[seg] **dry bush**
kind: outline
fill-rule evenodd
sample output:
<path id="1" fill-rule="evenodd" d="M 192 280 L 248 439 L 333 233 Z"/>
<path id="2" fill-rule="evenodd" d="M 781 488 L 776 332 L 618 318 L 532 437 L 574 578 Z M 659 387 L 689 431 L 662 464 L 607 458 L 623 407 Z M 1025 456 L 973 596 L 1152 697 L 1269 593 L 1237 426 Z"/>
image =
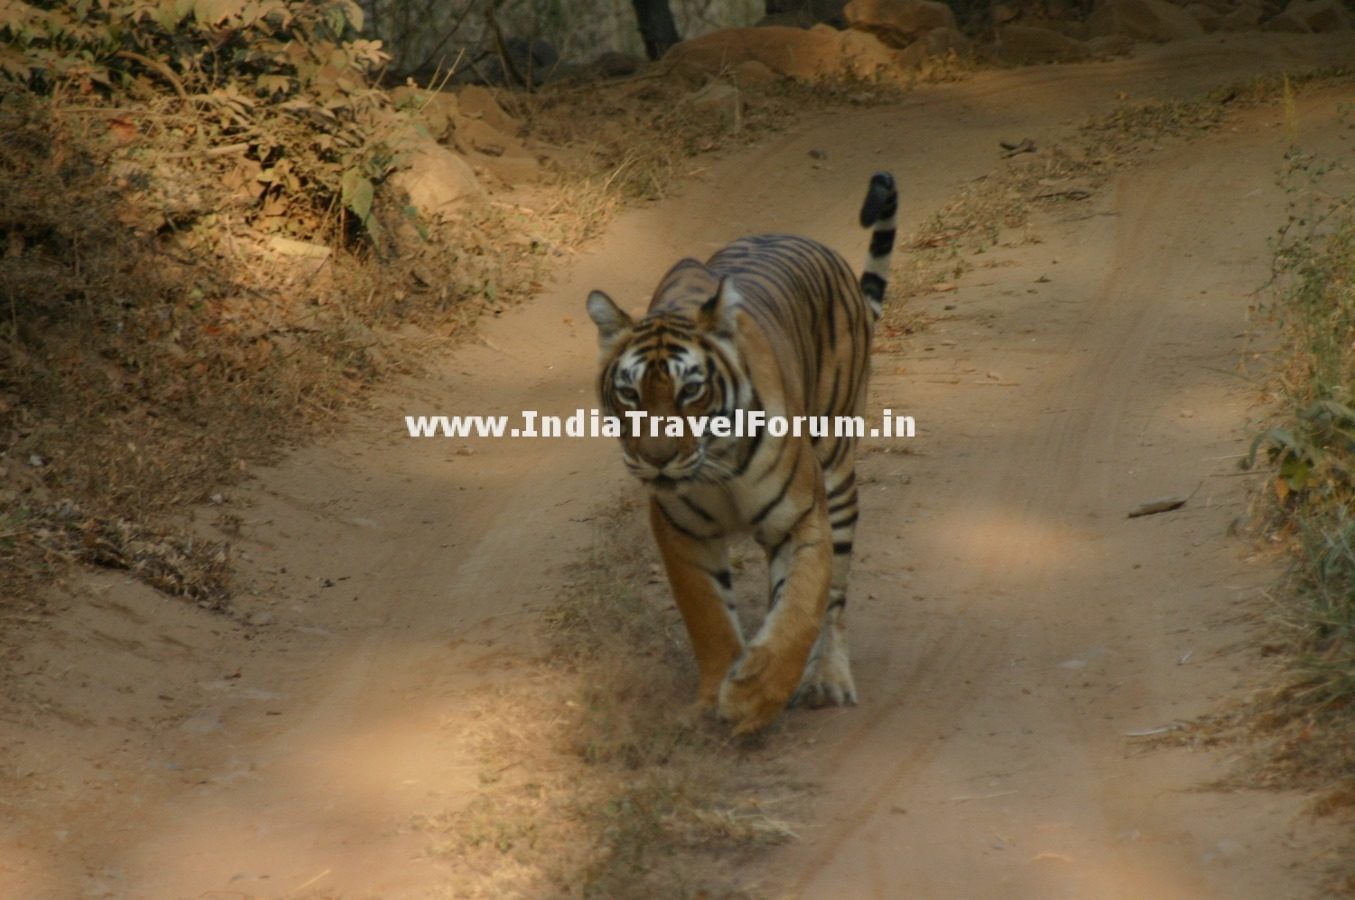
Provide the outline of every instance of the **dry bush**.
<path id="1" fill-rule="evenodd" d="M 351 33 L 352 3 L 214 4 L 211 17 L 189 5 L 184 13 L 120 1 L 70 8 L 63 4 L 5 6 L 0 21 L 0 344 L 0 578 L 15 598 L 67 560 L 127 568 L 155 585 L 213 607 L 225 604 L 225 547 L 191 539 L 166 518 L 315 428 L 332 426 L 334 416 L 419 343 L 411 322 L 444 335 L 538 285 L 546 252 L 541 242 L 521 241 L 524 213 L 491 204 L 468 210 L 456 222 L 420 223 L 381 185 L 399 159 L 389 143 L 392 132 L 413 127 L 385 94 L 368 86 L 368 69 L 383 59 L 378 48 Z M 397 256 L 390 236 L 403 226 L 424 231 Z M 547 215 L 543 227 L 551 238 L 569 228 Z"/>

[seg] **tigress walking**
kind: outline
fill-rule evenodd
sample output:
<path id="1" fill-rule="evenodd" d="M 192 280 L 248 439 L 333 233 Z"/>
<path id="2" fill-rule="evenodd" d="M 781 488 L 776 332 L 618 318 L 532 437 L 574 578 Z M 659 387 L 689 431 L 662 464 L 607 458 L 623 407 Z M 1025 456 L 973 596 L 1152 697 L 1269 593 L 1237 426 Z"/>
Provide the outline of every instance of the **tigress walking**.
<path id="1" fill-rule="evenodd" d="M 740 734 L 765 727 L 792 700 L 812 705 L 856 703 L 844 625 L 848 578 L 858 502 L 854 465 L 854 437 L 773 435 L 763 428 L 752 435 L 652 432 L 646 423 L 635 435 L 630 417 L 621 437 L 624 462 L 649 488 L 650 523 L 699 666 L 699 702 L 715 708 Z M 864 414 L 873 326 L 880 315 L 896 230 L 897 189 L 890 173 L 873 175 L 859 220 L 873 229 L 864 271 L 859 281 L 839 254 L 815 241 L 785 234 L 739 238 L 703 263 L 682 259 L 661 279 L 645 316 L 636 322 L 599 290 L 588 296 L 587 311 L 598 328 L 601 351 L 599 393 L 604 413 L 620 417 L 632 410 L 665 417 L 735 417 L 735 410 L 763 410 L 767 416 L 858 416 Z M 767 553 L 770 571 L 770 609 L 758 633 L 745 643 L 733 599 L 727 542 L 749 531 Z"/>

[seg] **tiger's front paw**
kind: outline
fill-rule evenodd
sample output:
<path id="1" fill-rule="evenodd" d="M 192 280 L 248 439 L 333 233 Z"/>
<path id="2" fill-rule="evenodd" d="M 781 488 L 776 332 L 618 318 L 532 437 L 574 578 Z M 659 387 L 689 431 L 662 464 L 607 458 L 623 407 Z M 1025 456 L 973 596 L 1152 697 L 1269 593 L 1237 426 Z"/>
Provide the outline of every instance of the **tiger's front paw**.
<path id="1" fill-rule="evenodd" d="M 825 653 L 813 661 L 807 669 L 804 677 L 791 702 L 792 705 L 816 708 L 832 705 L 841 706 L 856 705 L 858 698 L 846 653 Z"/>
<path id="2" fill-rule="evenodd" d="M 787 705 L 798 681 L 798 673 L 792 673 L 790 678 L 766 646 L 752 646 L 737 662 L 724 680 L 719 693 L 719 713 L 721 718 L 732 724 L 734 735 L 750 734 L 768 726 Z"/>

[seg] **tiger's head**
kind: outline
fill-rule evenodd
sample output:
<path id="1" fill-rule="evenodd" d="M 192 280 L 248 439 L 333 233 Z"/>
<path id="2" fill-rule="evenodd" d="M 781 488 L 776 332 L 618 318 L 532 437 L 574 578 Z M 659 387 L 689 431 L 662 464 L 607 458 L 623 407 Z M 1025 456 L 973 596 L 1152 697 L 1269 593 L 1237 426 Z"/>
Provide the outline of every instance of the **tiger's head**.
<path id="1" fill-rule="evenodd" d="M 718 277 L 696 261 L 683 260 L 663 280 L 648 313 L 636 322 L 602 291 L 592 291 L 587 300 L 587 312 L 598 329 L 600 352 L 599 396 L 603 414 L 621 419 L 623 460 L 630 472 L 652 487 L 668 490 L 693 481 L 718 481 L 732 473 L 730 456 L 738 439 L 731 436 L 715 437 L 708 426 L 699 437 L 686 417 L 705 417 L 705 422 L 732 417 L 736 408 L 748 406 L 751 391 L 740 378 L 736 343 L 739 295 L 731 279 Z M 681 432 L 668 426 L 673 418 L 681 418 Z M 626 414 L 639 411 L 648 414 L 640 420 Z"/>

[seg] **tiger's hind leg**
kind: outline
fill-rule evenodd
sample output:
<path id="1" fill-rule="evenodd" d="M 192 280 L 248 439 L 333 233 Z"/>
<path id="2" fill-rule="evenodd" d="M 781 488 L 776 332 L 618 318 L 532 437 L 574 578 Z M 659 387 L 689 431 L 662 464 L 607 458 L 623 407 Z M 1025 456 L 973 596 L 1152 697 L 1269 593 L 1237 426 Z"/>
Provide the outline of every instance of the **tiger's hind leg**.
<path id="1" fill-rule="evenodd" d="M 651 527 L 668 575 L 671 591 L 688 632 L 699 672 L 698 705 L 710 708 L 717 706 L 720 687 L 734 661 L 743 653 L 743 642 L 733 598 L 726 539 L 721 535 L 700 533 L 697 524 L 686 521 L 679 510 L 669 513 L 658 498 L 650 496 Z"/>
<path id="2" fill-rule="evenodd" d="M 852 675 L 845 626 L 845 611 L 853 541 L 858 512 L 854 473 L 849 464 L 844 471 L 834 473 L 841 479 L 829 485 L 828 496 L 829 521 L 832 532 L 833 554 L 829 600 L 822 629 L 812 651 L 802 680 L 793 700 L 793 704 L 814 707 L 830 705 L 855 705 L 858 698 Z"/>

